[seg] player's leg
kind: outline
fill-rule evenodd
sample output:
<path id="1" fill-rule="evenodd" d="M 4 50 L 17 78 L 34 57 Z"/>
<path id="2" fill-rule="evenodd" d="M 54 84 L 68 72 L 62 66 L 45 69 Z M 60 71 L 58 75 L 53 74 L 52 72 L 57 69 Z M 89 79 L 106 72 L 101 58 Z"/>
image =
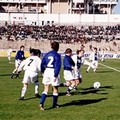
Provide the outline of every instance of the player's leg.
<path id="1" fill-rule="evenodd" d="M 21 96 L 19 100 L 24 100 L 24 97 L 28 87 L 28 85 L 29 84 L 25 83 L 24 82 L 23 87 L 21 92 Z"/>
<path id="2" fill-rule="evenodd" d="M 74 90 L 77 91 L 78 90 L 78 86 L 81 82 L 82 84 L 82 78 L 77 78 L 79 79 L 75 79 L 75 83 Z"/>
<path id="3" fill-rule="evenodd" d="M 15 68 L 12 73 L 11 76 L 12 79 L 15 75 L 16 77 L 16 73 L 20 64 L 18 60 L 15 60 Z"/>
<path id="4" fill-rule="evenodd" d="M 30 77 L 28 72 L 26 70 L 24 76 L 22 83 L 23 83 L 23 87 L 21 91 L 21 96 L 19 100 L 24 100 L 24 97 L 26 93 L 28 86 L 28 85 L 30 82 Z"/>
<path id="5" fill-rule="evenodd" d="M 98 67 L 98 61 L 95 61 L 94 66 L 95 64 L 95 68 L 93 70 L 95 73 Z"/>
<path id="6" fill-rule="evenodd" d="M 69 80 L 70 84 L 71 83 L 68 88 L 66 92 L 66 96 L 71 96 L 70 92 L 74 89 L 75 84 L 75 80 Z"/>
<path id="7" fill-rule="evenodd" d="M 77 91 L 78 90 L 77 86 L 81 83 L 82 83 L 82 75 L 80 74 L 80 70 L 78 70 L 74 73 L 74 77 L 75 83 L 74 90 Z"/>
<path id="8" fill-rule="evenodd" d="M 58 100 L 58 86 L 53 86 L 53 103 L 52 107 L 54 108 L 58 108 L 60 106 L 57 104 Z"/>
<path id="9" fill-rule="evenodd" d="M 88 66 L 88 69 L 87 67 L 86 73 L 88 73 L 91 67 L 92 66 Z"/>
<path id="10" fill-rule="evenodd" d="M 9 54 L 8 57 L 9 63 L 11 60 L 11 56 Z"/>
<path id="11" fill-rule="evenodd" d="M 39 91 L 39 84 L 38 77 L 38 73 L 32 72 L 30 72 L 30 74 L 31 82 L 35 84 L 35 96 L 39 98 L 40 98 Z"/>
<path id="12" fill-rule="evenodd" d="M 75 86 L 75 81 L 73 81 L 74 79 L 73 72 L 68 70 L 64 70 L 64 78 L 66 82 L 66 84 L 68 87 L 67 92 L 66 90 L 66 95 L 69 96 L 71 95 L 70 92 L 73 88 L 74 84 Z"/>
<path id="13" fill-rule="evenodd" d="M 39 91 L 39 82 L 37 80 L 35 83 L 35 96 L 39 98 L 40 98 Z"/>
<path id="14" fill-rule="evenodd" d="M 44 110 L 44 103 L 46 99 L 49 89 L 50 85 L 45 84 L 44 87 L 44 91 L 42 93 L 40 100 L 40 106 L 39 104 L 40 110 Z"/>

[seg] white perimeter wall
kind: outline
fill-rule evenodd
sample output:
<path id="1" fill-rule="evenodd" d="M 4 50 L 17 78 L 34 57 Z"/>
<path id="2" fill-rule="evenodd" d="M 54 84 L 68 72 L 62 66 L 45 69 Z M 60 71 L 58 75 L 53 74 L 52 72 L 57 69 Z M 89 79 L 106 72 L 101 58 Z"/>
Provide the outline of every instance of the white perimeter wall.
<path id="1" fill-rule="evenodd" d="M 39 25 L 43 25 L 47 24 L 48 20 L 51 24 L 52 22 L 52 21 L 56 24 L 70 24 L 87 23 L 120 23 L 120 17 L 119 13 L 118 15 L 113 14 L 111 15 L 105 15 L 107 14 L 102 15 L 98 15 L 94 14 L 95 15 L 85 14 L 80 15 L 78 14 L 36 14 L 20 13 L 0 13 L 0 22 L 8 21 L 9 22 L 12 24 L 14 23 L 14 24 L 19 22 L 20 23 L 29 24 L 29 25 L 33 24 L 34 26 L 34 24 Z"/>

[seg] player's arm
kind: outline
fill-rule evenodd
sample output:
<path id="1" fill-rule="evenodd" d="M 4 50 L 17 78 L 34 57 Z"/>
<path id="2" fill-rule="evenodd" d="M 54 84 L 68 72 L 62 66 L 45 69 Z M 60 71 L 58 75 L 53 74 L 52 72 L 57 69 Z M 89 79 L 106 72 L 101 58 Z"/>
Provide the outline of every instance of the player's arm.
<path id="1" fill-rule="evenodd" d="M 18 72 L 22 71 L 22 70 L 26 63 L 26 60 L 24 60 L 24 62 L 23 60 L 18 68 Z"/>
<path id="2" fill-rule="evenodd" d="M 54 73 L 54 77 L 58 77 L 59 71 L 60 73 L 61 65 L 61 56 L 59 54 L 59 56 L 55 58 Z"/>
<path id="3" fill-rule="evenodd" d="M 38 59 L 38 62 L 37 67 L 38 71 L 41 71 L 41 66 L 40 68 L 41 64 L 41 59 Z"/>
<path id="4" fill-rule="evenodd" d="M 42 58 L 44 59 L 42 59 L 40 67 L 41 73 L 44 73 L 45 69 L 45 64 L 46 66 L 45 62 L 46 63 L 45 57 Z"/>

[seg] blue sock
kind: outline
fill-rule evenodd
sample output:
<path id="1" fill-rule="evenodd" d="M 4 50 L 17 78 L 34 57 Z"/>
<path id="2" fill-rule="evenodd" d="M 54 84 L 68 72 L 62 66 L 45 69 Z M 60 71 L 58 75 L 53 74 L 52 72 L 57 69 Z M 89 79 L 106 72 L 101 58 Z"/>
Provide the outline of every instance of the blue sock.
<path id="1" fill-rule="evenodd" d="M 45 100 L 47 96 L 47 94 L 43 93 L 40 100 L 40 104 L 44 104 Z"/>
<path id="2" fill-rule="evenodd" d="M 57 105 L 58 97 L 58 95 L 53 95 L 53 107 Z"/>

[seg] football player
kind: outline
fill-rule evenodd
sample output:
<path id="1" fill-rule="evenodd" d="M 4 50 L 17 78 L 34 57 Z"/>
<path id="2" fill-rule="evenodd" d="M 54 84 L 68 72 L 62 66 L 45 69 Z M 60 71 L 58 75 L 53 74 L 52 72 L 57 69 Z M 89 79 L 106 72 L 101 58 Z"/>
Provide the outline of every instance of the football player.
<path id="1" fill-rule="evenodd" d="M 97 49 L 98 48 L 94 47 L 92 52 L 91 53 L 89 58 L 91 62 L 92 65 L 96 67 L 89 66 L 91 65 L 89 65 L 86 71 L 86 73 L 88 73 L 91 67 L 92 67 L 94 72 L 96 72 L 96 70 L 98 67 L 98 62 L 99 58 L 98 54 Z"/>
<path id="2" fill-rule="evenodd" d="M 16 71 L 17 73 L 18 68 L 21 63 L 25 58 L 24 53 L 24 48 L 26 48 L 22 45 L 20 48 L 20 50 L 18 50 L 16 55 L 15 58 L 15 68 L 12 73 L 11 76 L 12 79 L 14 76 L 19 77 L 17 76 L 19 75 L 16 76 Z"/>
<path id="3" fill-rule="evenodd" d="M 71 91 L 74 87 L 75 86 L 75 82 L 73 74 L 73 70 L 75 69 L 75 64 L 71 57 L 72 55 L 72 50 L 69 48 L 67 48 L 65 52 L 65 55 L 63 60 L 64 70 L 64 78 L 66 82 L 66 86 L 68 86 L 68 88 L 66 92 L 66 96 L 71 96 L 70 91 L 71 93 Z"/>
<path id="4" fill-rule="evenodd" d="M 85 60 L 83 56 L 84 55 L 84 51 L 82 48 L 81 50 L 77 50 L 76 53 L 78 54 L 74 54 L 72 57 L 73 60 L 75 64 L 75 68 L 73 72 L 74 79 L 75 81 L 75 85 L 74 90 L 77 90 L 77 86 L 81 83 L 82 83 L 82 76 L 80 70 L 83 63 L 84 65 Z"/>
<path id="5" fill-rule="evenodd" d="M 9 48 L 7 51 L 7 56 L 10 64 L 11 59 L 12 49 L 10 45 Z"/>
<path id="6" fill-rule="evenodd" d="M 59 43 L 57 42 L 52 42 L 51 45 L 52 50 L 47 53 L 43 58 L 41 64 L 41 71 L 43 74 L 43 78 L 42 82 L 44 85 L 44 92 L 43 90 L 42 95 L 40 99 L 40 105 L 39 103 L 40 110 L 44 110 L 44 103 L 46 99 L 50 86 L 51 85 L 52 85 L 53 93 L 53 102 L 52 106 L 53 108 L 57 108 L 59 107 L 57 103 L 58 99 L 58 88 L 60 81 L 59 74 L 61 67 L 61 58 L 60 54 L 57 53 L 59 49 Z"/>
<path id="7" fill-rule="evenodd" d="M 39 87 L 38 74 L 40 71 L 41 60 L 39 56 L 40 56 L 41 52 L 40 50 L 32 49 L 30 51 L 31 56 L 29 57 L 21 63 L 18 69 L 18 74 L 21 70 L 22 72 L 22 69 L 25 71 L 24 76 L 22 83 L 23 83 L 23 87 L 21 92 L 21 96 L 19 100 L 24 100 L 24 97 L 28 87 L 29 83 L 31 82 L 35 84 L 35 95 L 36 97 L 40 97 L 39 92 Z"/>

